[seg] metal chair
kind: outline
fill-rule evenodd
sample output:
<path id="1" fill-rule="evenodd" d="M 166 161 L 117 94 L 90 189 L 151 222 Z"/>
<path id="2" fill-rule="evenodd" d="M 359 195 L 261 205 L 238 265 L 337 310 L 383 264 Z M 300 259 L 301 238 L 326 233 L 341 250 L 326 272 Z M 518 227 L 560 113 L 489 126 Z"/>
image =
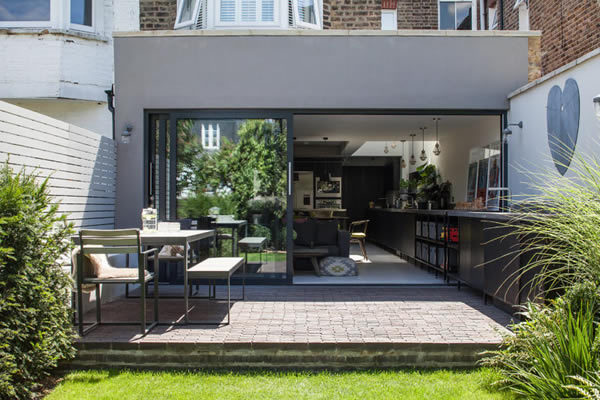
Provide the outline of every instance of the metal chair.
<path id="1" fill-rule="evenodd" d="M 141 292 L 140 299 L 140 321 L 141 333 L 145 335 L 158 324 L 158 253 L 157 249 L 142 251 L 139 229 L 122 229 L 120 230 L 80 230 L 79 235 L 79 251 L 76 264 L 77 307 L 78 327 L 79 332 L 82 337 L 91 330 L 101 324 L 110 325 L 129 325 L 133 322 L 101 322 L 101 299 L 100 284 L 139 284 Z M 137 275 L 134 270 L 131 277 L 104 277 L 86 276 L 84 269 L 84 257 L 94 254 L 137 254 L 138 260 Z M 83 311 L 83 285 L 95 285 L 96 297 L 96 322 L 84 330 Z M 146 285 L 153 280 L 154 282 L 154 322 L 147 328 L 146 319 Z M 149 254 L 154 254 L 154 273 L 146 273 Z"/>
<path id="2" fill-rule="evenodd" d="M 366 250 L 366 243 L 365 243 L 367 235 L 367 229 L 369 220 L 361 220 L 359 221 L 355 221 L 351 223 L 349 228 L 350 234 L 350 243 L 358 243 L 360 247 L 365 261 L 368 261 L 368 258 Z"/>

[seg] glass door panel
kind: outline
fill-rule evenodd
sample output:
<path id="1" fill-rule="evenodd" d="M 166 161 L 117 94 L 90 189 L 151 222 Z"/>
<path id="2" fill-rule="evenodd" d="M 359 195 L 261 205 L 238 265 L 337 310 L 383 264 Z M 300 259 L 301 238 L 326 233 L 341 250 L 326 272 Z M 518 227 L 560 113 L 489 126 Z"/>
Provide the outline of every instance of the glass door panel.
<path id="1" fill-rule="evenodd" d="M 175 192 L 171 196 L 171 212 L 178 219 L 189 218 L 196 221 L 206 221 L 206 217 L 215 218 L 218 228 L 218 256 L 246 255 L 246 248 L 238 244 L 243 237 L 264 238 L 263 249 L 255 248 L 257 241 L 248 249 L 247 278 L 284 279 L 287 273 L 287 189 L 288 169 L 287 146 L 287 119 L 233 119 L 179 118 L 175 120 L 176 151 Z"/>

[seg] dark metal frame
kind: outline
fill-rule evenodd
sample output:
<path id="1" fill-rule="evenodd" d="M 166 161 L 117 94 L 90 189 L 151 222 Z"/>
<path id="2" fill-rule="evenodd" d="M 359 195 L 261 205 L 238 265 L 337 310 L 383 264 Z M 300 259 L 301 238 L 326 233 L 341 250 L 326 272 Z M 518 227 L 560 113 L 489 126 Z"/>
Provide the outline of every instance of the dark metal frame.
<path id="1" fill-rule="evenodd" d="M 146 206 L 149 201 L 149 196 L 155 194 L 153 172 L 149 173 L 149 162 L 155 143 L 150 131 L 154 119 L 169 121 L 170 159 L 169 157 L 171 175 L 169 180 L 171 193 L 176 193 L 175 181 L 176 165 L 176 119 L 224 119 L 265 118 L 282 119 L 287 121 L 288 192 L 286 197 L 287 201 L 287 240 L 286 247 L 288 251 L 286 266 L 286 275 L 282 278 L 272 277 L 250 278 L 246 281 L 250 284 L 293 284 L 293 258 L 291 252 L 293 252 L 293 224 L 289 223 L 293 220 L 293 203 L 290 177 L 293 172 L 294 165 L 293 150 L 294 135 L 293 116 L 298 115 L 443 115 L 482 116 L 498 116 L 500 120 L 501 158 L 504 162 L 502 171 L 504 185 L 508 185 L 507 172 L 507 161 L 508 147 L 502 143 L 502 131 L 508 111 L 500 109 L 472 110 L 436 109 L 432 110 L 418 109 L 373 109 L 367 110 L 361 109 L 240 109 L 144 109 L 144 157 L 143 161 L 144 181 L 144 201 Z M 164 182 L 166 177 L 166 164 L 160 163 L 161 182 Z M 166 206 L 166 191 L 162 190 L 160 194 L 161 198 L 159 204 L 162 208 Z M 176 209 L 176 202 L 170 201 L 170 214 L 174 216 Z M 167 143 L 159 143 L 159 151 L 165 149 Z M 166 124 L 159 129 L 166 129 Z M 166 137 L 164 134 L 158 137 Z"/>

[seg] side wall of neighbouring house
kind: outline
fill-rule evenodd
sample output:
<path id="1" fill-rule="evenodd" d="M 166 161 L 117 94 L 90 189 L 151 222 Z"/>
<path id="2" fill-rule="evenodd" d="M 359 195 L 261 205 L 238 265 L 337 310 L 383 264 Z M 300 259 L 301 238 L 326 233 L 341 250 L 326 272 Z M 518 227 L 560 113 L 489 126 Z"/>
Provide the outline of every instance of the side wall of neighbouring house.
<path id="1" fill-rule="evenodd" d="M 581 57 L 595 49 L 600 47 L 600 1 L 596 0 L 529 0 L 530 29 L 542 32 L 541 46 L 542 76 Z M 504 12 L 504 30 L 519 30 L 518 15 L 518 10 L 514 10 L 515 0 L 504 0 L 503 4 Z"/>
<path id="2" fill-rule="evenodd" d="M 114 57 L 112 32 L 139 30 L 139 0 L 102 0 L 103 7 L 101 16 L 102 24 L 97 24 L 93 33 L 78 32 L 71 29 L 0 29 L 0 56 L 3 76 L 0 85 L 0 99 L 5 101 L 90 130 L 108 137 L 112 137 L 112 116 L 107 107 L 107 99 L 105 91 L 111 89 L 114 81 Z"/>
<path id="3" fill-rule="evenodd" d="M 533 191 L 528 185 L 529 177 L 521 171 L 526 170 L 533 173 L 550 171 L 558 176 L 558 172 L 552 161 L 548 139 L 547 112 L 548 95 L 552 87 L 556 85 L 563 90 L 567 79 L 575 79 L 579 88 L 580 114 L 578 136 L 576 148 L 580 152 L 593 155 L 600 154 L 600 123 L 594 114 L 593 98 L 600 93 L 600 49 L 589 54 L 577 64 L 557 74 L 552 74 L 541 79 L 538 83 L 518 94 L 513 95 L 510 100 L 509 122 L 516 123 L 523 120 L 523 130 L 516 127 L 511 127 L 513 133 L 509 139 L 509 185 L 514 195 L 528 194 Z M 572 171 L 567 171 L 565 177 L 573 177 Z"/>

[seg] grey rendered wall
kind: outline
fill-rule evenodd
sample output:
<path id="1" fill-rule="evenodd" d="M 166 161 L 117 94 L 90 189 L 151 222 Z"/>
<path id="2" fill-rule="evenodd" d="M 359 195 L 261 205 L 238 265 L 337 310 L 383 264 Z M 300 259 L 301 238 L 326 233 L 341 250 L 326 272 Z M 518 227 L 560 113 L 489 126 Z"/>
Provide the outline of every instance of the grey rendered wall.
<path id="1" fill-rule="evenodd" d="M 528 39 L 524 36 L 460 36 L 432 35 L 415 36 L 397 35 L 323 35 L 212 35 L 182 36 L 167 33 L 163 35 L 125 35 L 115 37 L 116 132 L 118 137 L 128 123 L 135 127 L 130 144 L 118 144 L 117 226 L 139 226 L 139 212 L 143 205 L 143 110 L 154 109 L 331 109 L 458 110 L 502 110 L 508 107 L 506 94 L 527 83 L 528 61 Z"/>

